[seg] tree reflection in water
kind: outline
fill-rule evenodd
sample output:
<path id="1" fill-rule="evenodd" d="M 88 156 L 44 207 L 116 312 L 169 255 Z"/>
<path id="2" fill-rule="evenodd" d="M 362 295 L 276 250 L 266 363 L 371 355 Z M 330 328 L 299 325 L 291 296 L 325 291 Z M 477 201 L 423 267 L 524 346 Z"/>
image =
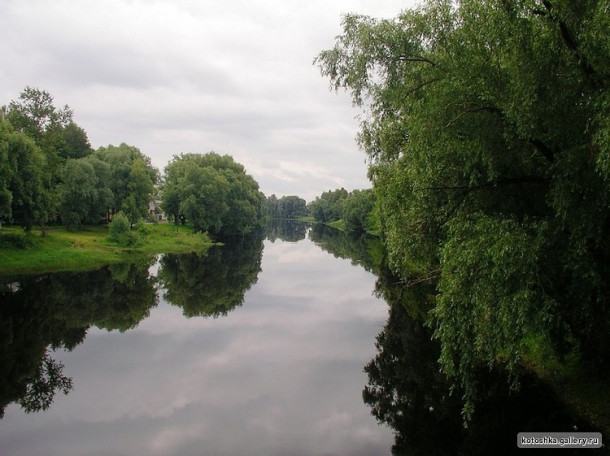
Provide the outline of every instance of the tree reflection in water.
<path id="1" fill-rule="evenodd" d="M 265 234 L 267 239 L 274 243 L 278 239 L 287 242 L 297 242 L 306 238 L 308 227 L 311 225 L 298 220 L 290 219 L 272 219 L 267 225 Z"/>
<path id="2" fill-rule="evenodd" d="M 123 331 L 136 327 L 158 303 L 157 278 L 150 276 L 149 269 L 156 258 L 141 258 L 133 262 L 109 266 L 95 271 L 62 273 L 6 278 L 0 284 L 0 411 L 1 418 L 7 405 L 17 403 L 27 412 L 43 411 L 49 408 L 58 392 L 66 394 L 72 389 L 73 380 L 63 374 L 63 364 L 53 359 L 53 351 L 60 349 L 70 351 L 83 342 L 90 327 Z M 263 245 L 261 233 L 229 242 L 220 248 L 210 249 L 207 256 L 187 255 L 167 255 L 162 259 L 159 277 L 165 289 L 165 299 L 181 307 L 186 316 L 213 316 L 224 315 L 243 302 L 245 291 L 255 283 L 260 269 Z"/>
<path id="3" fill-rule="evenodd" d="M 395 434 L 393 455 L 456 455 L 520 454 L 515 441 L 519 432 L 537 432 L 600 431 L 570 410 L 549 386 L 530 373 L 521 374 L 519 389 L 511 389 L 508 372 L 498 365 L 492 367 L 482 364 L 475 374 L 478 393 L 475 405 L 475 412 L 470 421 L 464 421 L 462 393 L 458 388 L 453 388 L 445 375 L 440 372 L 439 358 L 441 347 L 426 324 L 427 313 L 432 307 L 436 291 L 434 283 L 424 281 L 408 288 L 391 275 L 384 263 L 382 246 L 373 240 L 362 237 L 354 239 L 337 230 L 321 225 L 314 225 L 309 235 L 312 240 L 323 249 L 340 258 L 348 258 L 378 275 L 376 293 L 390 305 L 389 317 L 385 327 L 377 337 L 378 354 L 364 367 L 369 380 L 363 391 L 363 399 L 379 422 L 391 427 Z M 594 454 L 605 453 L 606 449 L 590 450 Z M 562 454 L 571 454 L 577 450 L 563 449 Z"/>
<path id="4" fill-rule="evenodd" d="M 479 392 L 473 417 L 467 424 L 462 419 L 462 404 L 460 391 L 450 392 L 450 384 L 444 375 L 440 373 L 438 361 L 440 350 L 439 344 L 431 338 L 433 332 L 423 322 L 434 288 L 425 284 L 408 288 L 397 286 L 387 274 L 378 280 L 378 291 L 390 305 L 390 314 L 387 324 L 377 338 L 378 355 L 364 368 L 368 375 L 368 383 L 363 392 L 363 398 L 379 422 L 389 425 L 395 432 L 394 455 L 436 455 L 459 454 L 469 455 L 516 454 L 521 450 L 516 446 L 516 434 L 524 431 L 537 432 L 599 431 L 590 424 L 574 416 L 556 395 L 550 387 L 531 375 L 525 374 L 521 377 L 520 388 L 516 391 L 510 388 L 506 373 L 499 367 L 489 369 L 483 365 L 476 377 Z M 570 450 L 564 449 L 563 453 L 571 454 Z"/>
<path id="5" fill-rule="evenodd" d="M 161 260 L 161 268 L 157 276 L 165 290 L 163 296 L 169 303 L 181 307 L 186 317 L 207 316 L 217 317 L 225 315 L 243 303 L 245 292 L 256 282 L 260 271 L 263 248 L 263 237 L 261 233 L 256 233 L 226 243 L 222 246 L 212 247 L 203 255 L 192 254 L 182 255 L 165 255 Z"/>
<path id="6" fill-rule="evenodd" d="M 124 331 L 137 326 L 157 303 L 155 279 L 149 276 L 148 269 L 155 259 L 147 258 L 134 263 L 123 264 L 86 272 L 71 272 L 10 278 L 0 284 L 0 367 L 0 418 L 8 404 L 16 402 L 27 412 L 35 412 L 48 409 L 58 391 L 68 394 L 72 387 L 72 379 L 63 375 L 63 365 L 53 359 L 52 352 L 57 349 L 72 350 L 84 340 L 88 330 L 92 326 L 108 330 Z"/>

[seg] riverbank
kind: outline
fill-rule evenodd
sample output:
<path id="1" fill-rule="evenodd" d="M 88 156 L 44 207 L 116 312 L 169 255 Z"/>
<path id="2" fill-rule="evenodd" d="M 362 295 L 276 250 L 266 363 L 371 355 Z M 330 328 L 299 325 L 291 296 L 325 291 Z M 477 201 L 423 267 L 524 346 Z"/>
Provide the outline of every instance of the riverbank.
<path id="1" fill-rule="evenodd" d="M 329 222 L 321 222 L 317 221 L 311 216 L 302 216 L 295 219 L 301 221 L 309 223 L 320 223 L 331 227 L 343 232 L 347 232 L 346 228 L 346 224 L 343 219 L 339 219 Z M 381 235 L 379 227 L 373 223 L 369 223 L 366 228 L 365 233 L 371 236 L 381 237 Z"/>
<path id="2" fill-rule="evenodd" d="M 203 252 L 214 243 L 206 234 L 193 233 L 190 227 L 168 224 L 151 224 L 142 226 L 138 231 L 138 240 L 133 247 L 121 247 L 106 240 L 109 229 L 105 226 L 89 226 L 80 231 L 68 231 L 62 227 L 51 227 L 43 233 L 39 230 L 34 230 L 29 234 L 25 234 L 21 228 L 11 227 L 0 228 L 0 275 L 17 274 L 32 274 L 49 272 L 90 270 L 109 264 L 122 262 L 135 255 L 150 255 L 162 253 L 174 253 Z"/>

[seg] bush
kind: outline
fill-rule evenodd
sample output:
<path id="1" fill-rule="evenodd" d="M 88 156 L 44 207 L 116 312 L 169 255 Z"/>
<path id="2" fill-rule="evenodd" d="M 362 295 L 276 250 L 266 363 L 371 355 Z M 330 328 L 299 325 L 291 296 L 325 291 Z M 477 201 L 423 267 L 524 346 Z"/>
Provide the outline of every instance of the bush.
<path id="1" fill-rule="evenodd" d="M 150 234 L 152 232 L 151 231 L 150 227 L 145 224 L 142 220 L 139 220 L 134 226 L 134 227 L 133 231 L 139 235 L 145 236 Z"/>
<path id="2" fill-rule="evenodd" d="M 6 232 L 4 233 L 0 233 L 0 249 L 26 249 L 30 247 L 33 247 L 36 243 L 32 235 L 27 233 Z"/>
<path id="3" fill-rule="evenodd" d="M 123 247 L 132 246 L 137 242 L 137 234 L 131 231 L 131 223 L 125 214 L 121 211 L 115 214 L 109 225 L 109 229 L 108 240 Z"/>

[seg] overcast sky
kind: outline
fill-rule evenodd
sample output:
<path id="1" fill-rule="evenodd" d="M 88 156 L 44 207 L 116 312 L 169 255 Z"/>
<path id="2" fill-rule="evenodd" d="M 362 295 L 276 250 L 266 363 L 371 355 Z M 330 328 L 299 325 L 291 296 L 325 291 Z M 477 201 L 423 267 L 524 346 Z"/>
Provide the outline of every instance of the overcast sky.
<path id="1" fill-rule="evenodd" d="M 299 195 L 309 201 L 325 190 L 340 188 L 367 188 L 365 157 L 355 142 L 358 113 L 345 93 L 335 94 L 312 62 L 317 53 L 334 45 L 343 14 L 351 12 L 390 18 L 418 3 L 414 0 L 97 0 L 1 0 L 0 5 L 0 105 L 9 104 L 27 85 L 49 91 L 58 106 L 69 105 L 75 112 L 75 121 L 86 131 L 93 148 L 124 142 L 139 148 L 161 171 L 176 153 L 215 151 L 235 157 L 258 182 L 265 195 Z"/>

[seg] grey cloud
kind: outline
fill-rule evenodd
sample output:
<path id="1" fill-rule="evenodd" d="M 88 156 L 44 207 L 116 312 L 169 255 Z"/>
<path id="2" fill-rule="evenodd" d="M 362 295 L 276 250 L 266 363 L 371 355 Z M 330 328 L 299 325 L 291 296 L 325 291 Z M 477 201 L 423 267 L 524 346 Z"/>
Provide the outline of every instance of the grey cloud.
<path id="1" fill-rule="evenodd" d="M 7 104 L 27 85 L 49 90 L 59 105 L 68 104 L 75 110 L 75 120 L 86 130 L 94 147 L 125 142 L 135 145 L 152 158 L 154 164 L 162 169 L 175 153 L 210 151 L 226 152 L 245 165 L 267 194 L 299 194 L 308 200 L 328 189 L 343 185 L 347 188 L 368 188 L 363 154 L 353 141 L 358 125 L 348 96 L 328 92 L 328 83 L 311 63 L 318 52 L 333 45 L 343 13 L 352 12 L 393 17 L 410 3 L 397 0 L 370 2 L 359 0 L 321 1 L 273 0 L 224 2 L 218 0 L 194 1 L 66 0 L 51 2 L 39 0 L 6 0 L 0 4 L 0 26 L 4 32 L 0 47 L 0 104 Z M 293 166 L 303 160 L 302 170 Z"/>

